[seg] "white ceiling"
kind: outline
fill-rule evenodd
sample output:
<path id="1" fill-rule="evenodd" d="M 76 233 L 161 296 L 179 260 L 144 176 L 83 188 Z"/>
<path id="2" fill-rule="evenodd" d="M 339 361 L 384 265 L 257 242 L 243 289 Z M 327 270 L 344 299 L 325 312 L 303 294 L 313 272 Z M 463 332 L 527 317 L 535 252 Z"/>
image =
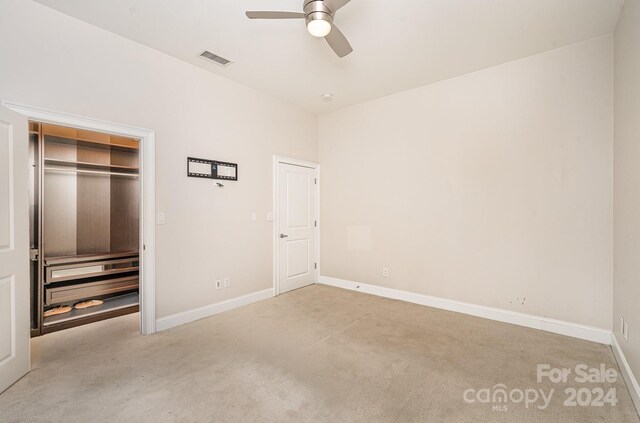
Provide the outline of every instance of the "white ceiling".
<path id="1" fill-rule="evenodd" d="M 353 0 L 337 13 L 335 23 L 351 42 L 355 52 L 341 60 L 337 57 L 323 40 L 314 38 L 306 32 L 303 20 L 251 21 L 245 17 L 244 10 L 302 10 L 302 0 L 35 0 L 43 4 L 216 73 L 297 104 L 314 113 L 321 113 L 491 66 L 613 32 L 624 0 Z M 207 62 L 197 56 L 205 49 L 232 60 L 233 64 L 225 68 Z M 323 102 L 322 93 L 332 93 L 335 99 L 331 103 Z"/>

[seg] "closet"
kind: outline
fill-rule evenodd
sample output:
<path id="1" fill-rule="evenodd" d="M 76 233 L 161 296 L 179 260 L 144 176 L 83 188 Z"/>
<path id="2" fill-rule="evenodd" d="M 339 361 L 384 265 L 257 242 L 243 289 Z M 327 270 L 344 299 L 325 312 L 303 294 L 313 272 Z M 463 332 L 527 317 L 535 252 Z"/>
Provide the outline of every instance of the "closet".
<path id="1" fill-rule="evenodd" d="M 63 329 L 139 311 L 139 299 L 140 142 L 136 139 L 37 122 L 30 122 L 30 203 L 32 337 Z"/>

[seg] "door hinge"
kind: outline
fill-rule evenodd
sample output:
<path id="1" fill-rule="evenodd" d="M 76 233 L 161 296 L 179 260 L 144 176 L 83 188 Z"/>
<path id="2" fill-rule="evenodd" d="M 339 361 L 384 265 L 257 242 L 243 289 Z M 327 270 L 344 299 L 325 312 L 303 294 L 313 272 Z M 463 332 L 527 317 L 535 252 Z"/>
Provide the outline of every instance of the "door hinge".
<path id="1" fill-rule="evenodd" d="M 314 178 L 314 184 L 317 185 L 317 178 Z"/>
<path id="2" fill-rule="evenodd" d="M 143 251 L 146 251 L 146 246 L 147 245 L 143 244 Z"/>
<path id="3" fill-rule="evenodd" d="M 314 269 L 317 269 L 317 263 L 314 263 Z"/>
<path id="4" fill-rule="evenodd" d="M 317 227 L 317 221 L 318 220 L 314 221 L 314 226 Z"/>

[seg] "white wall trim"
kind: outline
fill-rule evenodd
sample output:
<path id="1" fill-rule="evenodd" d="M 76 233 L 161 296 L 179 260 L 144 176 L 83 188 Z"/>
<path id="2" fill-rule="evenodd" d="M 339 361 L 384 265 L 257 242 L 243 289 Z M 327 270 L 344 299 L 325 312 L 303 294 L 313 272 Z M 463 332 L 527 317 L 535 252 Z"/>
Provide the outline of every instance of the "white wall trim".
<path id="1" fill-rule="evenodd" d="M 550 332 L 608 345 L 610 345 L 612 335 L 610 331 L 594 327 L 537 316 L 462 302 L 373 285 L 324 276 L 320 276 L 319 283 L 350 290 L 358 291 L 387 298 L 400 300 L 408 302 L 493 320 Z"/>
<path id="2" fill-rule="evenodd" d="M 259 291 L 213 304 L 164 317 L 158 319 L 156 327 L 158 331 L 164 330 L 195 321 L 257 302 L 263 300 L 274 297 L 274 292 L 272 288 Z"/>
<path id="3" fill-rule="evenodd" d="M 319 167 L 318 163 L 293 158 L 285 156 L 278 155 L 274 155 L 274 163 L 282 163 L 294 165 L 298 166 L 311 168 L 315 169 Z"/>
<path id="4" fill-rule="evenodd" d="M 141 266 L 140 275 L 140 300 L 141 308 L 140 319 L 141 333 L 150 335 L 156 331 L 155 272 L 155 132 L 148 129 L 134 127 L 91 118 L 58 112 L 7 101 L 3 101 L 2 105 L 31 119 L 41 122 L 73 127 L 95 131 L 108 133 L 141 139 L 142 148 L 141 153 L 141 208 L 140 231 L 143 250 L 140 255 Z"/>
<path id="5" fill-rule="evenodd" d="M 638 414 L 640 414 L 640 386 L 631 369 L 622 350 L 615 334 L 612 334 L 612 350 L 622 374 Z"/>
<path id="6" fill-rule="evenodd" d="M 315 229 L 316 233 L 316 250 L 315 261 L 317 264 L 315 271 L 315 279 L 318 283 L 320 276 L 320 228 L 321 224 L 320 215 L 320 164 L 279 155 L 273 155 L 273 172 L 272 181 L 273 187 L 272 196 L 273 223 L 272 221 L 273 233 L 273 242 L 272 246 L 273 252 L 273 272 L 272 276 L 274 295 L 280 295 L 279 280 L 279 252 L 278 243 L 279 239 L 278 214 L 278 166 L 280 163 L 293 165 L 315 169 L 315 177 L 317 181 L 316 188 L 316 219 L 318 223 Z"/>

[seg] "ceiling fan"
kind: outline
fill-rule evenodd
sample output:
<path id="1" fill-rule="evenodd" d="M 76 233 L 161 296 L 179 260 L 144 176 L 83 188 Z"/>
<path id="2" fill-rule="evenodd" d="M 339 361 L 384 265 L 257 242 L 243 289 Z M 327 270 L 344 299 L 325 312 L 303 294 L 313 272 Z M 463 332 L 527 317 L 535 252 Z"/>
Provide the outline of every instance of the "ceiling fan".
<path id="1" fill-rule="evenodd" d="M 344 35 L 333 23 L 335 12 L 347 4 L 351 0 L 304 0 L 303 5 L 303 12 L 275 11 L 247 11 L 246 16 L 251 19 L 305 19 L 308 32 L 315 37 L 324 37 L 328 44 L 339 57 L 343 57 L 351 53 L 353 49 Z"/>

